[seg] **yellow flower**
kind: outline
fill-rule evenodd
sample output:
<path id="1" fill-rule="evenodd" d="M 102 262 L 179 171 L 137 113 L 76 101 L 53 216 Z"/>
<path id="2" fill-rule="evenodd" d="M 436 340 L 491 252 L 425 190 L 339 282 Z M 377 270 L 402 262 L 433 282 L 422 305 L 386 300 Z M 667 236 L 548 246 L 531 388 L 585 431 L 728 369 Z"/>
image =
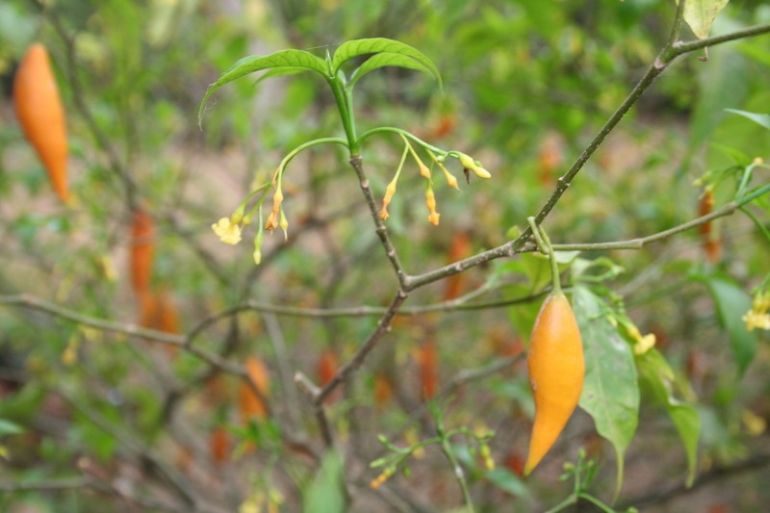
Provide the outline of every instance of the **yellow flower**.
<path id="1" fill-rule="evenodd" d="M 638 339 L 636 344 L 634 347 L 634 353 L 637 355 L 641 355 L 645 353 L 655 346 L 656 342 L 656 336 L 653 334 L 647 334 Z"/>
<path id="2" fill-rule="evenodd" d="M 746 326 L 747 330 L 751 331 L 757 329 L 770 330 L 770 314 L 765 312 L 761 312 L 751 309 L 742 318 Z"/>
<path id="3" fill-rule="evenodd" d="M 241 226 L 238 224 L 232 223 L 230 218 L 226 217 L 223 217 L 216 223 L 212 225 L 212 229 L 222 242 L 228 244 L 235 245 L 239 243 L 241 239 Z"/>
<path id="4" fill-rule="evenodd" d="M 486 178 L 491 178 L 491 174 L 477 161 L 468 155 L 463 153 L 458 153 L 458 158 L 461 164 L 465 168 L 475 173 L 478 177 L 488 179 Z"/>
<path id="5" fill-rule="evenodd" d="M 381 209 L 379 213 L 379 216 L 383 221 L 388 219 L 389 214 L 387 209 L 392 199 L 396 192 L 396 186 L 398 177 L 396 176 L 388 185 L 386 188 L 385 195 L 384 195 Z"/>
<path id="6" fill-rule="evenodd" d="M 428 208 L 429 214 L 428 219 L 431 224 L 435 225 L 439 225 L 440 214 L 436 211 L 437 206 L 435 196 L 433 190 L 430 186 L 426 191 L 425 195 L 427 210 Z"/>
<path id="7" fill-rule="evenodd" d="M 656 336 L 652 333 L 643 336 L 635 325 L 631 324 L 626 326 L 629 336 L 636 342 L 633 348 L 635 355 L 643 355 L 656 345 Z"/>

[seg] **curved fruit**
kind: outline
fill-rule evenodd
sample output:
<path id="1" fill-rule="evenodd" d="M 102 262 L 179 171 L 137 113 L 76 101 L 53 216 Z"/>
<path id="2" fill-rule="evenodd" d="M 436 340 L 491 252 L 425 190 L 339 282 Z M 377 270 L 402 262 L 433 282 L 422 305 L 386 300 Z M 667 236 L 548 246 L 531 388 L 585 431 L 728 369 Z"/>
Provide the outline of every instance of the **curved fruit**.
<path id="1" fill-rule="evenodd" d="M 568 300 L 562 292 L 556 292 L 547 297 L 541 308 L 533 328 L 528 359 L 529 376 L 534 398 L 536 411 L 527 461 L 524 471 L 528 475 L 538 464 L 553 445 L 578 404 L 583 385 L 585 369 L 582 344 L 578 324 Z"/>
<path id="2" fill-rule="evenodd" d="M 41 43 L 35 43 L 28 49 L 21 62 L 14 80 L 13 97 L 16 114 L 25 135 L 36 151 L 48 174 L 55 191 L 63 202 L 68 202 L 70 197 L 68 188 L 67 177 L 68 144 L 65 114 L 46 48 Z"/>
<path id="3" fill-rule="evenodd" d="M 140 209 L 136 209 L 133 214 L 131 231 L 130 264 L 131 282 L 133 290 L 137 295 L 141 296 L 147 293 L 150 289 L 151 275 L 152 271 L 154 250 L 153 239 L 153 225 L 152 218 L 144 211 Z"/>
<path id="4" fill-rule="evenodd" d="M 262 361 L 255 357 L 249 357 L 246 362 L 246 369 L 250 379 L 254 382 L 262 397 L 258 396 L 248 383 L 242 381 L 239 387 L 239 407 L 242 419 L 246 422 L 251 418 L 264 419 L 267 415 L 267 407 L 263 399 L 266 400 L 269 392 L 269 377 L 267 369 Z"/>

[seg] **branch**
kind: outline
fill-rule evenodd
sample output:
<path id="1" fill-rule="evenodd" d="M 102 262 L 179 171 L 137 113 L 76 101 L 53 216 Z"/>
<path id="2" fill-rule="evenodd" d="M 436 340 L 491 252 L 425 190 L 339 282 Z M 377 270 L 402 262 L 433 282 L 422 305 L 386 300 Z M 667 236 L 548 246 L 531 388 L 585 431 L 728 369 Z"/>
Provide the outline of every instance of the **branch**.
<path id="1" fill-rule="evenodd" d="M 316 405 L 321 405 L 328 396 L 353 373 L 360 367 L 368 354 L 382 337 L 390 328 L 390 324 L 400 306 L 407 299 L 407 294 L 400 290 L 396 295 L 387 309 L 380 319 L 375 329 L 358 350 L 351 360 L 340 368 L 335 375 L 321 390 L 316 396 L 314 401 Z"/>
<path id="2" fill-rule="evenodd" d="M 402 266 L 395 248 L 390 239 L 387 228 L 382 220 L 379 216 L 378 210 L 372 193 L 368 179 L 364 171 L 361 155 L 355 155 L 351 157 L 350 162 L 358 177 L 361 190 L 364 196 L 371 215 L 376 228 L 376 232 L 385 250 L 386 255 L 396 275 L 401 287 L 404 288 L 407 280 L 407 274 Z"/>
<path id="3" fill-rule="evenodd" d="M 753 193 L 739 200 L 735 200 L 712 212 L 666 230 L 647 236 L 627 240 L 595 243 L 578 243 L 554 244 L 553 249 L 561 251 L 567 251 L 578 250 L 582 251 L 624 249 L 640 249 L 647 244 L 659 241 L 685 231 L 707 223 L 715 219 L 732 214 L 754 199 L 770 191 L 770 184 L 759 188 Z"/>
<path id="4" fill-rule="evenodd" d="M 617 509 L 622 510 L 632 505 L 637 507 L 666 502 L 680 496 L 692 493 L 698 489 L 709 485 L 713 482 L 719 482 L 727 478 L 744 473 L 759 470 L 770 465 L 770 454 L 759 454 L 732 465 L 716 467 L 701 475 L 693 485 L 689 488 L 683 483 L 667 487 L 662 487 L 663 489 L 650 494 L 633 498 L 627 501 Z"/>
<path id="5" fill-rule="evenodd" d="M 183 349 L 200 359 L 227 372 L 242 378 L 246 377 L 245 370 L 241 366 L 231 363 L 217 355 L 201 349 L 186 344 L 187 337 L 144 328 L 133 324 L 113 322 L 81 314 L 44 300 L 23 294 L 17 295 L 0 295 L 0 304 L 22 307 L 40 311 L 48 314 L 107 332 L 120 334 L 130 337 L 138 337 Z"/>
<path id="6" fill-rule="evenodd" d="M 677 42 L 672 45 L 673 56 L 677 56 L 724 43 L 770 33 L 770 24 L 756 26 L 722 35 L 699 40 L 684 42 Z"/>

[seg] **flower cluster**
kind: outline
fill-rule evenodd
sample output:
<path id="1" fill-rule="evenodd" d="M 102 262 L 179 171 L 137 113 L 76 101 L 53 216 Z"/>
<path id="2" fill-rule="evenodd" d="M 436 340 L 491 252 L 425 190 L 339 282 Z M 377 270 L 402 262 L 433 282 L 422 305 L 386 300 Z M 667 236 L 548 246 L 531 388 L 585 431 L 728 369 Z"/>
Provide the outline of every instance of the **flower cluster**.
<path id="1" fill-rule="evenodd" d="M 428 212 L 428 221 L 435 226 L 439 224 L 440 214 L 437 209 L 437 202 L 433 187 L 432 171 L 420 157 L 408 139 L 401 135 L 405 146 L 400 161 L 393 178 L 387 185 L 379 214 L 380 219 L 385 220 L 389 218 L 388 208 L 397 190 L 397 184 L 408 154 L 413 158 L 417 165 L 420 176 L 426 180 L 425 191 L 425 201 Z M 431 163 L 440 169 L 449 187 L 459 190 L 459 183 L 457 179 L 447 168 L 444 163 L 447 157 L 453 157 L 458 159 L 463 168 L 464 172 L 468 178 L 471 172 L 481 178 L 490 178 L 491 174 L 477 161 L 466 154 L 454 151 L 444 152 L 437 156 L 427 145 L 423 145 L 424 151 L 429 155 Z"/>
<path id="2" fill-rule="evenodd" d="M 755 329 L 770 330 L 770 291 L 759 291 L 755 296 L 752 304 L 752 308 L 743 316 L 743 320 L 746 326 L 747 330 L 751 331 Z"/>

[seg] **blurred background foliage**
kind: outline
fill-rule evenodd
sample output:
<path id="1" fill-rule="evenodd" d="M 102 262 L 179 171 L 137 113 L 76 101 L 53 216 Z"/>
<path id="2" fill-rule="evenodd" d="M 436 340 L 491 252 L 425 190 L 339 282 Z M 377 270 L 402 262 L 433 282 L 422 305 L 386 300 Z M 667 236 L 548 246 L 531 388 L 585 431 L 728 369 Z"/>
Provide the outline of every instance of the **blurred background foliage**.
<path id="1" fill-rule="evenodd" d="M 130 216 L 117 170 L 126 171 L 140 187 L 137 197 L 155 221 L 153 287 L 169 301 L 183 333 L 213 313 L 245 300 L 310 307 L 382 305 L 395 288 L 344 155 L 338 149 L 316 149 L 293 162 L 285 176 L 290 238 L 268 237 L 265 264 L 255 269 L 249 242 L 233 248 L 219 245 L 209 227 L 217 218 L 230 214 L 255 180 L 265 180 L 286 151 L 311 138 L 342 133 L 331 96 L 321 82 L 305 76 L 241 80 L 214 96 L 201 132 L 194 116 L 205 87 L 238 58 L 293 46 L 321 54 L 350 38 L 381 36 L 407 41 L 435 60 L 444 78 L 443 90 L 424 76 L 392 68 L 365 78 L 354 98 L 361 130 L 381 125 L 401 126 L 436 144 L 476 155 L 494 175 L 491 181 L 471 181 L 459 194 L 443 185 L 437 189 L 441 226 L 427 224 L 416 168 L 400 187 L 387 222 L 408 270 L 418 273 L 504 242 L 545 201 L 559 177 L 643 73 L 668 35 L 674 2 L 658 0 L 594 0 L 547 2 L 536 0 L 396 0 L 378 3 L 361 0 L 122 0 L 49 2 L 45 13 L 32 1 L 6 0 L 0 6 L 0 290 L 3 294 L 30 293 L 91 316 L 131 323 L 142 319 L 126 278 Z M 236 381 L 208 372 L 204 364 L 182 352 L 173 355 L 150 343 L 91 329 L 29 311 L 0 308 L 0 407 L 1 481 L 63 478 L 83 472 L 103 473 L 166 499 L 156 463 L 136 455 L 152 452 L 181 479 L 231 509 L 280 503 L 280 511 L 300 511 L 302 490 L 313 489 L 314 461 L 279 443 L 282 430 L 320 441 L 310 407 L 298 398 L 290 379 L 295 369 L 323 381 L 324 353 L 344 363 L 373 327 L 376 317 L 312 319 L 245 314 L 218 322 L 199 337 L 199 346 L 241 361 L 256 354 L 270 368 L 272 417 L 244 426 L 237 414 Z M 723 109 L 763 112 L 770 103 L 770 49 L 764 36 L 678 60 L 654 85 L 586 167 L 546 224 L 555 243 L 617 240 L 657 232 L 696 216 L 701 189 L 692 182 L 706 172 L 769 157 L 770 132 Z M 768 240 L 742 215 L 716 222 L 723 254 L 710 263 L 694 231 L 638 252 L 604 252 L 626 271 L 605 284 L 625 299 L 629 314 L 644 332 L 653 332 L 678 379 L 697 401 L 701 418 L 700 471 L 735 461 L 768 446 L 765 424 L 770 418 L 770 364 L 766 335 L 746 375 L 740 378 L 708 289 L 693 275 L 726 276 L 745 297 L 768 271 Z M 439 387 L 459 373 L 521 350 L 539 303 L 511 307 L 399 318 L 392 334 L 329 409 L 345 448 L 359 457 L 347 470 L 357 511 L 397 511 L 365 485 L 377 474 L 364 465 L 380 453 L 377 432 L 408 442 L 430 428 L 429 417 L 410 423 L 410 412 L 424 400 L 426 350 L 436 344 Z M 479 511 L 542 511 L 568 492 L 556 478 L 561 464 L 582 446 L 602 463 L 596 493 L 609 496 L 615 480 L 612 449 L 595 435 L 591 419 L 579 413 L 540 473 L 526 482 L 519 478 L 532 411 L 524 366 L 520 364 L 463 388 L 442 403 L 447 424 L 488 426 L 497 433 L 490 443 L 499 469 L 487 474 L 470 453 L 465 455 Z M 40 40 L 49 47 L 69 117 L 73 209 L 54 204 L 44 173 L 15 121 L 10 100 L 14 68 L 30 43 Z M 673 429 L 659 409 L 643 408 L 637 436 L 628 453 L 623 498 L 648 497 L 685 478 L 685 456 Z M 420 290 L 409 304 L 434 303 L 485 286 L 485 300 L 507 300 L 537 291 L 536 265 L 496 263 Z M 760 511 L 768 501 L 767 466 L 724 487 L 707 487 L 652 507 L 648 511 Z M 462 502 L 442 455 L 430 452 L 411 464 L 412 475 L 393 477 L 392 488 L 416 511 L 447 511 Z M 14 512 L 127 511 L 114 495 L 77 491 L 0 493 L 0 510 Z M 378 198 L 399 160 L 399 140 L 382 138 L 362 150 Z M 760 0 L 733 1 L 716 22 L 715 34 L 770 21 L 770 7 Z M 236 452 L 216 457 L 214 434 L 222 428 Z M 715 190 L 718 205 L 731 199 L 735 186 L 728 180 Z M 169 395 L 181 397 L 168 413 Z"/>

